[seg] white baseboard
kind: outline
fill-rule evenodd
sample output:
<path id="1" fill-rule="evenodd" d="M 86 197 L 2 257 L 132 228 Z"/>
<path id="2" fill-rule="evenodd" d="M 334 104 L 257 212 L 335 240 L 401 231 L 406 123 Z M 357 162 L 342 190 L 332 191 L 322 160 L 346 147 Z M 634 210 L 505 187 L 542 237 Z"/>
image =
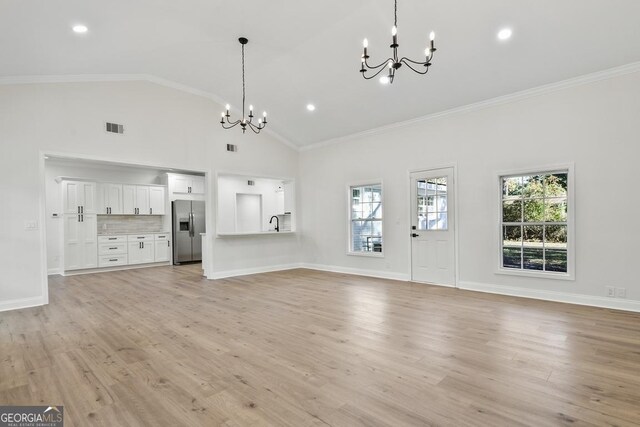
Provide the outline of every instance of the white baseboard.
<path id="1" fill-rule="evenodd" d="M 305 268 L 315 270 L 339 273 L 356 275 L 370 277 L 403 281 L 409 281 L 410 279 L 409 275 L 404 273 L 390 272 L 352 268 L 339 266 L 305 263 L 300 264 L 300 268 Z"/>
<path id="2" fill-rule="evenodd" d="M 481 283 L 464 281 L 459 282 L 460 289 L 496 294 L 558 302 L 597 307 L 638 312 L 640 312 L 640 301 L 623 299 L 602 297 L 535 289 L 514 287 Z"/>
<path id="3" fill-rule="evenodd" d="M 47 275 L 60 275 L 61 273 L 61 272 L 60 268 L 49 268 L 47 272 Z"/>
<path id="4" fill-rule="evenodd" d="M 247 275 L 280 271 L 291 270 L 291 269 L 302 268 L 300 263 L 293 263 L 291 264 L 286 264 L 270 266 L 265 266 L 242 269 L 230 270 L 215 272 L 206 276 L 208 280 L 209 279 L 213 280 Z"/>
<path id="5" fill-rule="evenodd" d="M 46 303 L 45 298 L 42 296 L 28 298 L 18 299 L 0 302 L 0 312 L 5 311 L 20 309 L 38 306 L 45 305 Z"/>
<path id="6" fill-rule="evenodd" d="M 137 264 L 127 265 L 101 268 L 85 269 L 66 271 L 62 271 L 59 273 L 63 276 L 71 276 L 89 274 L 111 272 L 126 270 L 145 268 L 165 266 L 171 266 L 170 262 L 157 262 L 159 263 Z"/>

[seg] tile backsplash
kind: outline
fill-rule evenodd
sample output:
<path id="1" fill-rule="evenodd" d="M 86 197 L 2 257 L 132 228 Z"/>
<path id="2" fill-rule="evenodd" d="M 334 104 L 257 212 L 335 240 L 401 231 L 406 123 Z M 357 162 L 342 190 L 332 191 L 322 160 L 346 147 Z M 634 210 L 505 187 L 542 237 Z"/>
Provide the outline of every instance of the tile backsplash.
<path id="1" fill-rule="evenodd" d="M 98 231 L 98 235 L 115 234 L 122 234 L 154 232 L 160 232 L 167 231 L 163 229 L 163 216 L 149 216 L 127 215 L 98 215 L 97 219 Z"/>

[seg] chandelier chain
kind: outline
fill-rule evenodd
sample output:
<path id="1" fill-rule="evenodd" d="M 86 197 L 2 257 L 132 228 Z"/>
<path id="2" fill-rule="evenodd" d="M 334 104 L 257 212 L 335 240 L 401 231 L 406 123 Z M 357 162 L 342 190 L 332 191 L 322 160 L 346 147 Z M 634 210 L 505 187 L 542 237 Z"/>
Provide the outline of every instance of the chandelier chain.
<path id="1" fill-rule="evenodd" d="M 246 92 L 245 85 L 245 54 L 244 43 L 242 46 L 242 83 L 243 81 L 242 89 L 243 93 L 242 98 L 242 115 L 243 121 L 245 118 L 245 96 Z"/>

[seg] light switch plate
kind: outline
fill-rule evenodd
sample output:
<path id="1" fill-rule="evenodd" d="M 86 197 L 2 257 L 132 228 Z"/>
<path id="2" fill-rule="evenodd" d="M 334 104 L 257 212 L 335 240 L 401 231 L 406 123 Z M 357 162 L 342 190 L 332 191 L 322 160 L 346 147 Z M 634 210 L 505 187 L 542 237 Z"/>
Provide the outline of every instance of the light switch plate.
<path id="1" fill-rule="evenodd" d="M 24 221 L 24 229 L 30 231 L 39 229 L 38 228 L 38 222 L 36 221 Z"/>

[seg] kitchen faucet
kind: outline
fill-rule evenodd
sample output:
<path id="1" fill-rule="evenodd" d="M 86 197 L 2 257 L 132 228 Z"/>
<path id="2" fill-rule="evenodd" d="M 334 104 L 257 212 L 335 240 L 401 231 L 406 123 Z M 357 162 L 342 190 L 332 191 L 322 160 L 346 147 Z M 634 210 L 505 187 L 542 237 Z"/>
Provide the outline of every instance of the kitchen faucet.
<path id="1" fill-rule="evenodd" d="M 275 215 L 270 218 L 269 224 L 272 224 L 273 219 L 275 218 L 276 220 L 275 231 L 278 232 L 279 232 L 279 220 L 278 216 Z"/>

